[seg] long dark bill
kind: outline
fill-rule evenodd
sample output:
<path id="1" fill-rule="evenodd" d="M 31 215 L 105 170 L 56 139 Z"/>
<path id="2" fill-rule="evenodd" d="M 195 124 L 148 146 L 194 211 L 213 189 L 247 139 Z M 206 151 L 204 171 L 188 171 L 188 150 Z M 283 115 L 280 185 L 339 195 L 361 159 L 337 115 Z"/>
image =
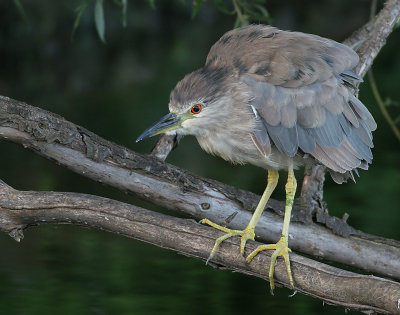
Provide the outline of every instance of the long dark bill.
<path id="1" fill-rule="evenodd" d="M 180 120 L 182 118 L 173 113 L 169 113 L 163 117 L 157 122 L 155 123 L 143 132 L 136 140 L 136 142 L 138 142 L 149 137 L 162 133 L 166 132 L 177 128 L 174 128 Z"/>

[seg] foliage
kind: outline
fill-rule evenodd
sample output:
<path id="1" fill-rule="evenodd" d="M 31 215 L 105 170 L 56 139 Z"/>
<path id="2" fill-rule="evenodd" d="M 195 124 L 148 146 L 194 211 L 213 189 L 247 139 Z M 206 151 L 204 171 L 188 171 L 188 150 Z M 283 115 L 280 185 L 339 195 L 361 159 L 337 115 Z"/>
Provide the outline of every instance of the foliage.
<path id="1" fill-rule="evenodd" d="M 23 19 L 24 20 L 27 22 L 28 20 L 27 21 L 27 16 L 23 6 L 20 0 L 13 0 L 15 6 L 18 12 Z"/>
<path id="2" fill-rule="evenodd" d="M 257 23 L 263 23 L 272 24 L 272 19 L 267 9 L 265 8 L 266 0 L 214 0 L 213 4 L 220 12 L 227 15 L 236 16 L 233 28 L 249 25 L 251 22 Z M 98 36 L 102 43 L 106 44 L 105 34 L 106 26 L 105 17 L 104 0 L 82 0 L 76 9 L 76 17 L 73 26 L 71 37 L 72 40 L 79 26 L 82 15 L 89 4 L 94 3 L 94 22 Z M 389 101 L 384 104 L 381 100 L 376 86 L 372 85 L 371 88 L 382 113 L 397 139 L 400 141 L 400 132 L 398 126 L 400 119 L 400 115 L 393 119 L 387 108 L 391 105 L 396 105 L 396 102 Z M 112 3 L 120 8 L 121 12 L 121 22 L 123 27 L 127 27 L 127 20 L 128 0 L 111 0 Z M 191 14 L 193 20 L 196 17 L 207 0 L 193 0 L 191 3 Z M 20 15 L 26 22 L 28 21 L 26 13 L 20 0 L 12 0 Z M 370 19 L 374 16 L 376 12 L 377 0 L 371 2 Z M 156 9 L 156 0 L 146 0 L 152 9 Z M 187 0 L 180 0 L 179 3 L 184 6 Z M 371 85 L 373 81 L 372 74 L 369 74 Z M 396 28 L 400 25 L 400 21 L 396 24 Z"/>
<path id="3" fill-rule="evenodd" d="M 207 0 L 194 17 L 197 23 L 189 21 L 194 0 L 164 1 L 146 0 L 129 2 L 127 25 L 123 32 L 118 32 L 119 2 L 103 0 L 107 45 L 102 46 L 98 36 L 93 36 L 95 0 L 89 0 L 76 27 L 76 35 L 73 43 L 68 42 L 74 20 L 80 11 L 72 12 L 85 0 L 63 1 L 37 1 L 13 0 L 21 3 L 29 19 L 29 28 L 19 10 L 5 1 L 0 4 L 2 16 L 1 36 L 3 65 L 0 80 L 2 94 L 55 112 L 110 140 L 144 153 L 149 152 L 157 139 L 134 145 L 137 135 L 168 110 L 167 106 L 169 91 L 183 75 L 199 66 L 216 37 L 232 26 L 236 18 L 231 0 L 224 2 L 230 13 L 210 14 L 211 18 L 203 19 L 207 9 L 216 8 L 216 1 Z M 6 259 L 0 259 L 0 273 L 3 280 L 0 308 L 0 314 L 93 313 L 145 313 L 186 314 L 199 312 L 199 305 L 210 305 L 212 312 L 220 314 L 267 313 L 292 314 L 343 314 L 343 309 L 324 305 L 320 301 L 299 294 L 288 300 L 289 290 L 280 289 L 273 298 L 268 293 L 268 283 L 228 271 L 216 272 L 202 263 L 146 244 L 103 232 L 68 226 L 50 226 L 28 230 L 25 240 L 17 245 L 5 234 L 0 235 L 0 246 Z M 371 110 L 379 125 L 374 135 L 374 163 L 368 172 L 361 172 L 357 184 L 335 185 L 328 179 L 324 195 L 331 213 L 341 217 L 346 210 L 350 215 L 349 224 L 369 233 L 398 238 L 400 192 L 400 174 L 398 166 L 400 149 L 376 106 L 369 86 L 363 83 L 360 93 L 363 103 Z M 71 191 L 90 193 L 140 205 L 140 200 L 75 174 L 15 145 L 3 142 L 1 147 L 0 168 L 3 180 L 17 189 Z M 282 27 L 316 33 L 340 41 L 367 20 L 369 4 L 357 1 L 317 1 L 306 3 L 291 1 L 268 2 L 268 12 L 279 20 Z M 232 166 L 203 152 L 193 137 L 185 137 L 180 145 L 168 158 L 168 162 L 198 174 L 258 193 L 265 187 L 265 173 L 252 166 Z M 400 41 L 398 29 L 391 36 L 374 64 L 374 73 L 383 95 L 399 100 L 398 75 L 400 68 L 398 53 Z M 111 29 L 111 9 L 117 10 L 116 27 Z M 280 184 L 276 197 L 284 195 L 284 184 Z M 389 110 L 396 110 L 393 102 Z"/>
<path id="4" fill-rule="evenodd" d="M 214 6 L 222 13 L 228 15 L 236 16 L 234 24 L 234 28 L 248 25 L 252 22 L 264 22 L 271 25 L 272 20 L 269 13 L 265 7 L 266 0 L 233 0 L 229 1 L 219 0 L 214 0 Z M 100 39 L 105 44 L 105 29 L 104 6 L 104 0 L 82 0 L 76 10 L 77 13 L 73 28 L 72 37 L 77 29 L 82 15 L 86 8 L 91 2 L 95 2 L 94 7 L 94 20 L 97 32 Z M 121 19 L 123 27 L 126 27 L 127 23 L 127 18 L 128 0 L 114 0 L 111 2 L 120 7 L 122 19 Z M 193 0 L 191 3 L 192 7 L 191 12 L 192 18 L 195 18 L 203 6 L 206 2 L 206 0 Z M 147 0 L 151 8 L 156 9 L 156 4 L 155 0 Z M 23 8 L 18 0 L 14 0 L 18 8 L 23 12 Z M 180 4 L 185 5 L 186 1 L 184 0 L 180 0 Z"/>
<path id="5" fill-rule="evenodd" d="M 399 106 L 398 102 L 394 101 L 387 97 L 385 101 L 383 101 L 382 97 L 379 91 L 373 74 L 373 70 L 371 68 L 368 72 L 368 76 L 372 92 L 375 98 L 377 104 L 381 112 L 387 123 L 390 127 L 397 140 L 400 141 L 400 131 L 398 127 L 400 123 L 400 115 L 394 118 L 393 119 L 391 112 L 387 109 L 391 106 Z M 376 14 L 377 8 L 377 0 L 373 0 L 371 3 L 370 16 L 371 21 Z M 400 19 L 396 24 L 394 28 L 399 27 L 400 23 Z"/>
<path id="6" fill-rule="evenodd" d="M 104 5 L 104 0 L 82 0 L 78 7 L 76 8 L 76 12 L 77 12 L 74 24 L 71 39 L 73 37 L 79 25 L 81 17 L 83 13 L 89 4 L 94 1 L 94 21 L 97 32 L 100 39 L 103 43 L 106 43 L 105 36 L 105 28 Z M 121 22 L 123 27 L 127 27 L 127 16 L 128 0 L 113 0 L 113 3 L 118 6 L 121 10 Z M 150 1 L 150 5 L 154 6 L 154 0 Z"/>
<path id="7" fill-rule="evenodd" d="M 214 4 L 217 9 L 224 14 L 231 15 L 236 15 L 235 23 L 234 24 L 234 28 L 248 25 L 252 22 L 264 22 L 271 25 L 272 20 L 269 13 L 265 7 L 266 0 L 234 0 L 230 1 L 218 0 L 214 0 Z M 206 0 L 195 0 L 193 2 L 192 17 L 195 17 L 202 7 Z"/>

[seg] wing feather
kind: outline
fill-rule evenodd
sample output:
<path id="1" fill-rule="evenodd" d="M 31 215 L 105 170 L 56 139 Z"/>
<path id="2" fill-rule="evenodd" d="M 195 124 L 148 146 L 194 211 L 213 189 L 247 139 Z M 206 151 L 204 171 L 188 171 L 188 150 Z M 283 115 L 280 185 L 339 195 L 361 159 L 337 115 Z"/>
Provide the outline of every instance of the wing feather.
<path id="1" fill-rule="evenodd" d="M 265 124 L 266 128 L 271 139 L 277 148 L 288 156 L 290 157 L 294 157 L 298 150 L 298 139 L 297 130 L 296 126 L 289 128 L 283 127 L 281 124 L 276 126 L 272 126 L 266 123 Z"/>
<path id="2" fill-rule="evenodd" d="M 238 77 L 249 97 L 249 102 L 256 116 L 255 130 L 252 135 L 253 142 L 264 155 L 270 154 L 272 144 L 285 155 L 292 157 L 300 152 L 308 153 L 331 170 L 333 178 L 339 182 L 349 177 L 354 179 L 351 171 L 357 167 L 366 168 L 372 159 L 372 131 L 376 129 L 376 123 L 366 107 L 352 94 L 361 78 L 351 70 L 358 62 L 358 55 L 350 48 L 331 40 L 314 35 L 279 30 L 269 26 L 253 25 L 226 33 L 211 49 L 206 62 L 206 67 L 231 67 L 233 75 Z"/>
<path id="3" fill-rule="evenodd" d="M 300 125 L 297 125 L 298 139 L 298 145 L 301 150 L 305 153 L 309 154 L 313 152 L 315 150 L 316 142 L 315 138 Z"/>
<path id="4" fill-rule="evenodd" d="M 320 145 L 324 147 L 336 147 L 340 145 L 344 139 L 345 135 L 336 116 L 335 116 L 327 111 L 325 120 L 323 124 L 319 127 L 314 128 L 310 128 L 307 130 Z"/>
<path id="5" fill-rule="evenodd" d="M 266 157 L 270 156 L 271 150 L 271 144 L 267 129 L 262 119 L 255 108 L 252 108 L 253 112 L 255 116 L 255 124 L 253 132 L 251 135 L 251 137 L 258 150 Z"/>

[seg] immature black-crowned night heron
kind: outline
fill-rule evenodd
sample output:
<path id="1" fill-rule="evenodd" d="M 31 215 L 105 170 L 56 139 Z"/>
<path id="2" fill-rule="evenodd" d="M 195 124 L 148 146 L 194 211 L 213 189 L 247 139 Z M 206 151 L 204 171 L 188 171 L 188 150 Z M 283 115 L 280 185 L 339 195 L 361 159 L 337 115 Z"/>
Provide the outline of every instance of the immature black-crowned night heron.
<path id="1" fill-rule="evenodd" d="M 281 255 L 284 259 L 291 287 L 293 280 L 290 268 L 288 240 L 291 211 L 297 185 L 293 170 L 300 166 L 318 163 L 326 166 L 335 182 L 342 183 L 348 178 L 354 179 L 352 171 L 357 172 L 357 168 L 367 169 L 372 159 L 372 131 L 376 129 L 376 123 L 367 109 L 354 95 L 356 83 L 362 79 L 351 70 L 357 65 L 359 58 L 351 48 L 328 39 L 304 33 L 283 31 L 273 27 L 260 25 L 252 25 L 243 28 L 232 30 L 221 37 L 211 48 L 204 67 L 185 76 L 171 93 L 169 107 L 170 113 L 145 131 L 136 141 L 162 133 L 175 133 L 183 135 L 194 135 L 203 149 L 233 163 L 250 163 L 268 170 L 268 184 L 248 225 L 244 230 L 234 230 L 220 226 L 206 219 L 201 222 L 227 233 L 217 239 L 210 255 L 211 259 L 221 242 L 232 236 L 241 236 L 240 251 L 243 255 L 247 239 L 254 240 L 256 225 L 278 181 L 278 170 L 288 170 L 285 213 L 281 237 L 276 244 L 258 246 L 247 258 L 248 263 L 261 250 L 273 250 L 269 274 L 271 289 L 274 288 L 273 272 L 276 259 Z"/>

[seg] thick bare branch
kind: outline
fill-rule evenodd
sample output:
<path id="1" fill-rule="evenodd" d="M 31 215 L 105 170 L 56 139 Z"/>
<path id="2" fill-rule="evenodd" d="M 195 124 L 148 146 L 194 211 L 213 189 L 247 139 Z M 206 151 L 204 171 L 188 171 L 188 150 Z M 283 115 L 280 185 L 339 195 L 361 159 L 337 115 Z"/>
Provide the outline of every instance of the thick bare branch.
<path id="1" fill-rule="evenodd" d="M 159 140 L 153 149 L 151 154 L 157 158 L 162 161 L 165 161 L 166 158 L 176 145 L 178 145 L 179 140 L 177 136 L 175 135 L 168 135 L 164 134 Z"/>
<path id="2" fill-rule="evenodd" d="M 389 36 L 400 17 L 400 0 L 388 0 L 381 11 L 370 21 L 356 31 L 347 39 L 343 43 L 351 47 L 356 50 L 360 57 L 360 61 L 354 71 L 363 78 L 371 67 L 374 60 L 381 49 L 385 45 L 387 37 Z M 316 202 L 322 204 L 324 173 L 320 171 L 320 166 L 314 166 L 311 168 L 306 168 L 305 175 L 302 187 L 302 196 L 304 196 L 304 201 L 309 204 L 315 206 Z M 313 212 L 315 208 L 308 211 Z"/>
<path id="3" fill-rule="evenodd" d="M 377 55 L 386 42 L 387 37 L 389 36 L 400 17 L 400 0 L 387 0 L 383 8 L 374 18 L 352 34 L 349 38 L 344 41 L 345 44 L 355 49 L 360 57 L 360 61 L 355 70 L 362 78 L 370 68 Z M 322 203 L 324 176 L 324 172 L 320 172 L 319 166 L 306 170 L 304 181 L 302 187 L 302 194 L 304 202 L 312 205 L 316 203 Z M 175 144 L 173 136 L 163 135 L 157 144 L 154 154 L 165 160 Z M 311 207 L 308 210 L 309 213 L 314 212 L 315 207 Z M 310 183 L 320 183 L 317 185 L 310 185 Z"/>
<path id="4" fill-rule="evenodd" d="M 105 140 L 87 130 L 46 111 L 3 97 L 0 100 L 0 139 L 14 142 L 78 173 L 126 192 L 133 193 L 153 203 L 172 210 L 183 212 L 199 219 L 206 217 L 220 224 L 228 224 L 233 228 L 243 228 L 248 222 L 259 199 L 257 195 L 211 180 L 202 178 L 163 162 L 153 157 L 139 154 Z M 366 235 L 350 227 L 342 220 L 330 216 L 322 211 L 316 213 L 318 219 L 347 237 L 338 236 L 322 226 L 314 223 L 308 224 L 293 222 L 291 226 L 290 245 L 293 250 L 345 264 L 396 279 L 400 279 L 400 246 L 398 242 Z M 282 217 L 271 211 L 265 211 L 257 227 L 256 234 L 259 239 L 270 242 L 279 240 L 282 221 Z M 267 207 L 278 212 L 283 210 L 283 203 L 275 200 L 270 200 Z"/>
<path id="5" fill-rule="evenodd" d="M 206 260 L 219 232 L 214 229 L 199 224 L 191 220 L 178 218 L 156 213 L 137 207 L 116 201 L 95 196 L 72 193 L 20 191 L 15 190 L 0 181 L 0 229 L 21 237 L 21 231 L 27 227 L 47 223 L 67 223 L 81 225 L 108 231 L 144 241 L 165 248 L 171 249 L 189 256 Z M 292 253 L 291 261 L 296 290 L 308 295 L 319 298 L 331 304 L 364 311 L 373 311 L 383 313 L 395 313 L 399 311 L 398 304 L 400 297 L 400 284 L 389 280 L 372 276 L 360 275 L 326 265 Z M 268 272 L 271 252 L 262 252 L 249 264 L 245 263 L 245 258 L 239 254 L 239 239 L 228 239 L 220 248 L 216 256 L 212 261 L 216 266 L 259 277 L 268 280 Z M 275 275 L 278 282 L 288 287 L 288 281 L 283 261 L 279 260 L 276 267 Z M 249 254 L 259 243 L 250 241 L 246 247 Z"/>
<path id="6" fill-rule="evenodd" d="M 198 177 L 149 156 L 140 155 L 102 139 L 94 134 L 55 115 L 6 98 L 0 98 L 0 138 L 19 144 L 78 173 L 128 192 L 137 194 L 143 198 L 169 209 L 178 210 L 199 218 L 207 217 L 220 224 L 228 224 L 234 228 L 241 228 L 246 225 L 258 200 L 258 196 L 214 181 Z M 62 205 L 48 199 L 46 193 L 17 192 L 3 185 L 2 189 L 8 193 L 0 200 L 14 202 L 9 208 L 3 204 L 0 216 L 0 228 L 8 232 L 16 239 L 21 238 L 20 228 L 43 221 L 56 223 L 65 222 L 88 225 L 133 237 L 204 259 L 206 258 L 218 232 L 191 222 L 165 216 L 155 219 L 154 214 L 134 208 L 140 218 L 133 219 L 131 210 L 122 209 L 130 206 L 96 197 L 84 196 L 58 195 L 67 198 Z M 341 237 L 314 223 L 307 224 L 292 223 L 290 245 L 294 250 L 356 267 L 400 280 L 400 246 L 398 242 L 369 236 L 353 229 L 342 220 L 328 216 L 322 204 L 322 184 L 320 172 L 309 170 L 301 197 L 315 205 L 317 221 L 322 222 L 329 227 L 336 228 L 336 232 L 349 237 Z M 298 290 L 338 305 L 363 310 L 374 310 L 380 312 L 398 312 L 399 290 L 397 283 L 377 278 L 351 274 L 341 270 L 314 262 L 293 254 L 292 261 Z M 400 0 L 389 0 L 375 18 L 346 41 L 352 47 L 358 46 L 360 63 L 356 70 L 363 76 L 382 47 L 400 14 Z M 246 266 L 242 257 L 238 255 L 237 242 L 228 239 L 221 248 L 215 262 L 228 268 L 265 278 L 270 256 L 265 252 L 251 264 Z M 281 217 L 268 210 L 261 219 L 256 232 L 258 237 L 266 241 L 275 241 L 279 238 Z M 164 160 L 175 143 L 175 139 L 164 139 L 167 145 L 158 145 L 152 154 Z M 15 205 L 30 193 L 29 202 L 36 200 L 43 203 L 35 208 L 19 208 Z M 286 276 L 282 264 L 278 264 L 276 273 L 278 282 L 286 284 Z M 281 202 L 271 200 L 268 207 L 278 213 L 283 209 Z M 21 200 L 12 199 L 10 191 L 20 195 Z M 71 203 L 75 197 L 82 201 L 83 205 Z M 130 234 L 129 227 L 135 227 L 136 234 Z M 251 250 L 255 243 L 251 243 L 247 249 Z M 104 200 L 107 208 L 100 206 Z M 70 203 L 78 207 L 64 206 Z"/>
<path id="7" fill-rule="evenodd" d="M 349 38 L 344 41 L 344 43 L 355 49 L 360 57 L 360 61 L 355 70 L 356 73 L 362 77 L 364 77 L 367 72 L 371 67 L 374 59 L 375 59 L 379 52 L 385 44 L 388 36 L 389 36 L 400 17 L 400 0 L 387 0 L 385 3 L 381 11 L 370 21 L 358 30 L 352 34 Z"/>

